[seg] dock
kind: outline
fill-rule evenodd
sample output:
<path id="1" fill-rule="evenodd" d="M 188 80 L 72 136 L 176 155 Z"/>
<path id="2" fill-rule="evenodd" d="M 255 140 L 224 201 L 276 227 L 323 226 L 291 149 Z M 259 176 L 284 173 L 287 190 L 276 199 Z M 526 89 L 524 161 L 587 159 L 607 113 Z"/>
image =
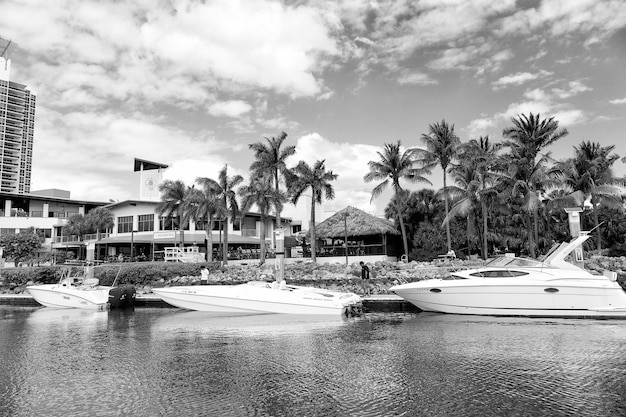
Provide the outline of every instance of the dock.
<path id="1" fill-rule="evenodd" d="M 379 294 L 375 295 L 362 296 L 363 304 L 367 312 L 388 312 L 393 313 L 397 312 L 416 313 L 420 311 L 419 309 L 397 295 L 391 294 Z M 0 306 L 36 307 L 40 305 L 30 295 L 14 294 L 0 294 Z M 170 308 L 176 308 L 166 303 L 157 296 L 149 294 L 136 295 L 135 302 L 135 307 Z"/>

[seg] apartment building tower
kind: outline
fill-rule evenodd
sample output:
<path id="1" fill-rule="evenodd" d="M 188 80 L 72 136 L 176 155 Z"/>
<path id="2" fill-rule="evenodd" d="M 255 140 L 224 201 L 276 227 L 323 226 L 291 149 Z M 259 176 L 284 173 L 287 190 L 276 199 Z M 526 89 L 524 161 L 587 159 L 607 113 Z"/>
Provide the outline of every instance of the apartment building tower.
<path id="1" fill-rule="evenodd" d="M 0 192 L 21 194 L 30 193 L 31 179 L 34 124 L 36 97 L 26 86 L 10 80 L 10 67 L 11 61 L 5 56 L 0 56 Z M 0 38 L 0 52 L 2 52 L 2 47 Z"/>

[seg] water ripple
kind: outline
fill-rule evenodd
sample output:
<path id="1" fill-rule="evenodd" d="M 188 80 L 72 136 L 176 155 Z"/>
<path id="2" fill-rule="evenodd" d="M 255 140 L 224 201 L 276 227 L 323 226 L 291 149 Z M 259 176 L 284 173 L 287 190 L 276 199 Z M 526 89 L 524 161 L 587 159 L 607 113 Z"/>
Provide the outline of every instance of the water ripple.
<path id="1" fill-rule="evenodd" d="M 129 312 L 62 312 L 45 309 L 0 310 L 0 373 L 6 377 L 0 378 L 0 416 L 353 416 L 611 416 L 626 415 L 626 323 L 609 321 L 512 319 L 428 314 L 370 314 L 350 320 L 272 315 L 240 317 L 221 317 L 172 309 L 139 309 Z"/>

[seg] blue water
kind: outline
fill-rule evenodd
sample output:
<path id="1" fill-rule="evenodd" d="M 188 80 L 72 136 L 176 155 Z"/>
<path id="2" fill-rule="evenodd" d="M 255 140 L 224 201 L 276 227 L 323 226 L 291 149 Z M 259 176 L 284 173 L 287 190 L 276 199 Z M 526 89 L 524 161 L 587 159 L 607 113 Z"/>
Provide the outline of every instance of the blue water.
<path id="1" fill-rule="evenodd" d="M 40 308 L 3 307 L 0 316 L 0 416 L 622 416 L 626 415 L 626 321 L 610 321 L 474 317 L 430 314 L 369 314 L 353 319 L 274 315 L 223 317 L 174 309 L 137 308 L 133 311 L 94 312 Z"/>

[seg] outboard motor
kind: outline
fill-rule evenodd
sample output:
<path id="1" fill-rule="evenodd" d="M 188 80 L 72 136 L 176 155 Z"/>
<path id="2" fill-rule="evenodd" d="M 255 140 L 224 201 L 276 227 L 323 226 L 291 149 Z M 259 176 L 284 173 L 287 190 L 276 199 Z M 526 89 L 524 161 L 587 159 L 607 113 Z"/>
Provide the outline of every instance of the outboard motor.
<path id="1" fill-rule="evenodd" d="M 109 292 L 109 303 L 112 308 L 122 308 L 133 307 L 135 302 L 136 290 L 134 286 L 130 284 L 125 284 L 111 289 Z"/>

